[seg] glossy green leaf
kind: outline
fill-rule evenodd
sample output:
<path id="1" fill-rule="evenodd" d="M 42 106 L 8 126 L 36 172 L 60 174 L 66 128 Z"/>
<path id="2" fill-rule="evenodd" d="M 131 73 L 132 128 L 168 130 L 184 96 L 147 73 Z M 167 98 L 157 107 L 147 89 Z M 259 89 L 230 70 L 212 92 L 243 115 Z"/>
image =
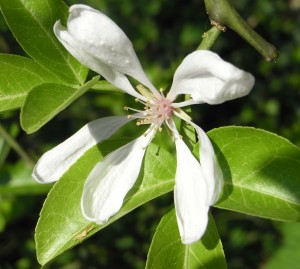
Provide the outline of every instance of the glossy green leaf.
<path id="1" fill-rule="evenodd" d="M 72 57 L 58 41 L 53 32 L 53 26 L 56 21 L 60 19 L 65 20 L 68 15 L 68 9 L 65 3 L 61 0 L 0 0 L 0 9 L 8 25 L 15 37 L 26 53 L 52 73 L 61 78 L 66 82 L 70 84 L 76 84 L 83 83 L 86 77 L 87 71 L 79 62 Z"/>
<path id="2" fill-rule="evenodd" d="M 27 95 L 31 89 L 38 85 L 45 83 L 57 83 L 62 82 L 56 76 L 50 73 L 45 69 L 34 61 L 28 58 L 14 55 L 10 55 L 0 54 L 0 63 L 1 67 L 0 78 L 0 112 L 21 107 L 22 106 Z"/>
<path id="3" fill-rule="evenodd" d="M 40 128 L 55 116 L 88 90 L 92 85 L 98 81 L 99 77 L 99 76 L 93 78 L 93 79 L 77 89 L 68 86 L 57 84 L 43 84 L 36 87 L 29 93 L 21 110 L 21 123 L 22 127 L 27 133 L 31 133 L 36 131 Z"/>
<path id="4" fill-rule="evenodd" d="M 208 133 L 212 141 L 225 178 L 224 194 L 216 206 L 222 208 L 273 219 L 292 221 L 299 221 L 299 202 L 300 176 L 299 149 L 283 138 L 271 133 L 258 129 L 243 127 L 226 127 L 213 130 Z M 80 198 L 84 181 L 90 171 L 97 161 L 101 159 L 101 155 L 96 147 L 87 152 L 60 180 L 49 193 L 40 217 L 36 231 L 36 239 L 38 260 L 41 264 L 45 264 L 61 253 L 74 246 L 91 235 L 147 201 L 173 190 L 174 185 L 175 161 L 174 157 L 162 149 L 152 145 L 147 151 L 142 172 L 136 185 L 128 195 L 122 209 L 103 226 L 97 226 L 83 219 L 80 209 Z"/>
<path id="5" fill-rule="evenodd" d="M 225 182 L 224 193 L 220 200 L 216 206 L 222 208 L 257 216 L 276 220 L 289 221 L 300 221 L 300 149 L 292 144 L 287 140 L 279 136 L 266 131 L 252 128 L 242 127 L 226 127 L 213 130 L 208 134 L 216 147 L 216 153 L 224 174 Z"/>
<path id="6" fill-rule="evenodd" d="M 41 213 L 36 230 L 36 245 L 38 261 L 43 265 L 51 260 L 58 255 L 77 244 L 88 237 L 139 206 L 154 198 L 159 196 L 173 188 L 174 179 L 175 163 L 174 157 L 163 149 L 155 145 L 149 146 L 146 152 L 142 169 L 139 177 L 134 187 L 128 194 L 125 199 L 122 209 L 104 225 L 99 226 L 89 222 L 83 218 L 80 207 L 81 196 L 83 185 L 88 174 L 93 167 L 102 157 L 99 148 L 104 152 L 112 150 L 112 147 L 116 148 L 120 143 L 116 144 L 111 140 L 91 149 L 80 159 L 70 169 L 54 186 L 47 198 Z"/>
<path id="7" fill-rule="evenodd" d="M 45 185 L 39 184 L 33 180 L 31 174 L 33 169 L 23 165 L 25 164 L 20 162 L 13 165 L 7 166 L 1 169 L 0 174 L 0 195 L 5 194 L 10 194 L 8 195 L 16 194 L 20 195 L 41 194 L 45 194 L 50 190 L 51 186 L 49 185 Z"/>
<path id="8" fill-rule="evenodd" d="M 178 229 L 175 210 L 173 209 L 163 217 L 157 228 L 151 244 L 146 265 L 146 269 L 164 269 L 168 268 L 177 269 L 222 269 L 227 268 L 224 253 L 217 229 L 212 216 L 210 215 L 209 223 L 205 234 L 200 241 L 187 245 L 182 244 L 181 241 Z"/>

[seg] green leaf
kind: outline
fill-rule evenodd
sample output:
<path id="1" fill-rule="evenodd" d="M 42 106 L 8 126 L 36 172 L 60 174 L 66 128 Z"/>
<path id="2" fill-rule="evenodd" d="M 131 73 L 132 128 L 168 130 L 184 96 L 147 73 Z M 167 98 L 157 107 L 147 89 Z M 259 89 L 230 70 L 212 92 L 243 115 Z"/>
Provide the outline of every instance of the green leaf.
<path id="1" fill-rule="evenodd" d="M 113 140 L 109 140 L 104 143 L 91 149 L 81 158 L 70 169 L 54 186 L 50 192 L 45 202 L 37 225 L 35 237 L 38 261 L 43 265 L 62 253 L 111 223 L 146 202 L 167 192 L 173 188 L 174 181 L 175 163 L 174 157 L 163 149 L 151 144 L 146 152 L 142 169 L 139 177 L 134 187 L 128 194 L 125 199 L 122 209 L 104 225 L 100 226 L 89 222 L 83 218 L 80 207 L 81 194 L 84 182 L 89 173 L 94 166 L 102 157 L 99 148 L 104 152 L 111 151 L 113 146 L 115 148 L 120 146 L 120 139 L 117 144 Z"/>
<path id="2" fill-rule="evenodd" d="M 15 37 L 26 53 L 52 73 L 70 84 L 84 83 L 87 73 L 87 69 L 71 56 L 59 42 L 53 32 L 53 26 L 56 21 L 63 18 L 65 20 L 68 14 L 68 9 L 64 2 L 60 0 L 0 0 L 0 9 L 8 25 Z"/>
<path id="3" fill-rule="evenodd" d="M 29 93 L 21 110 L 21 123 L 22 127 L 27 133 L 31 133 L 36 131 L 40 128 L 55 116 L 88 90 L 92 85 L 98 81 L 99 75 L 90 81 L 83 85 L 77 89 L 69 87 L 64 85 L 54 84 L 43 84 L 36 87 Z"/>
<path id="4" fill-rule="evenodd" d="M 214 144 L 217 156 L 225 177 L 224 195 L 216 206 L 222 208 L 273 219 L 299 221 L 299 195 L 300 183 L 299 178 L 300 172 L 299 149 L 283 138 L 271 133 L 257 129 L 245 127 L 227 127 L 212 130 L 209 135 Z M 84 182 L 91 169 L 102 157 L 96 146 L 88 151 L 55 185 L 49 194 L 42 210 L 36 231 L 36 244 L 38 260 L 43 265 L 62 253 L 142 204 L 172 190 L 174 185 L 175 161 L 174 157 L 163 149 L 153 145 L 147 149 L 142 171 L 136 185 L 128 195 L 122 209 L 103 226 L 98 226 L 85 220 L 81 215 L 80 206 L 80 198 Z M 100 148 L 104 151 L 105 142 Z M 106 145 L 112 145 L 111 139 Z"/>
<path id="5" fill-rule="evenodd" d="M 38 85 L 45 83 L 57 83 L 61 82 L 57 77 L 50 73 L 45 69 L 34 61 L 28 58 L 14 55 L 10 55 L 0 54 L 0 63 L 1 67 L 0 78 L 0 112 L 21 107 L 22 106 L 27 95 L 31 89 Z"/>
<path id="6" fill-rule="evenodd" d="M 92 86 L 94 87 L 91 87 L 91 91 L 92 90 L 103 92 L 114 92 L 123 93 L 125 92 L 116 87 L 112 85 L 112 84 L 105 80 L 100 80 L 102 81 L 99 81 Z"/>
<path id="7" fill-rule="evenodd" d="M 211 214 L 210 216 L 209 223 L 205 234 L 201 240 L 190 245 L 185 245 L 181 243 L 181 241 L 178 229 L 175 210 L 173 209 L 163 217 L 157 228 L 151 244 L 146 265 L 146 269 L 164 269 L 168 268 L 177 269 L 213 269 L 217 268 L 220 269 L 227 268 L 224 254 L 218 232 Z"/>
<path id="8" fill-rule="evenodd" d="M 0 136 L 0 170 L 2 166 L 5 162 L 7 156 L 10 150 L 10 147 L 3 138 L 3 137 Z M 1 129 L 1 124 L 0 127 Z"/>
<path id="9" fill-rule="evenodd" d="M 276 246 L 278 248 L 274 255 L 266 262 L 263 268 L 267 269 L 298 268 L 300 263 L 300 244 L 299 246 L 300 235 L 299 231 L 300 227 L 300 223 L 283 223 L 280 225 L 282 234 L 282 240 Z"/>
<path id="10" fill-rule="evenodd" d="M 292 144 L 287 140 L 281 137 L 266 131 L 247 127 L 223 127 L 225 128 L 215 129 L 209 132 L 209 136 L 214 143 L 217 156 L 224 175 L 225 183 L 223 195 L 216 206 L 222 208 L 270 219 L 286 221 L 300 221 L 300 149 Z"/>
<path id="11" fill-rule="evenodd" d="M 8 165 L 1 169 L 0 174 L 0 195 L 7 194 L 11 195 L 14 194 L 22 195 L 39 194 L 43 194 L 48 193 L 51 187 L 50 185 L 44 185 L 36 183 L 32 178 L 31 174 L 32 172 L 32 168 L 27 167 L 22 163 L 20 162 L 13 165 Z"/>

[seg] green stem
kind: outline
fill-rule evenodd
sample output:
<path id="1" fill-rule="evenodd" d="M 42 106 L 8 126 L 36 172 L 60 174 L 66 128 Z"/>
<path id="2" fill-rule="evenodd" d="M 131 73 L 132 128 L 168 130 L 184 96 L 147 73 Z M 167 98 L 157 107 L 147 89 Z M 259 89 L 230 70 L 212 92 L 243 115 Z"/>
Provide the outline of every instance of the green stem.
<path id="1" fill-rule="evenodd" d="M 277 49 L 254 31 L 238 13 L 228 0 L 204 0 L 207 12 L 212 22 L 220 26 L 226 26 L 230 28 L 236 32 L 249 43 L 268 61 L 274 61 L 277 59 L 278 55 Z"/>
<path id="2" fill-rule="evenodd" d="M 29 156 L 23 149 L 10 134 L 6 131 L 4 127 L 0 124 L 0 136 L 2 136 L 5 141 L 9 144 L 24 161 L 28 165 L 31 167 L 34 167 L 34 162 Z"/>
<path id="3" fill-rule="evenodd" d="M 219 36 L 222 32 L 221 30 L 214 26 L 208 31 L 206 32 L 202 35 L 202 40 L 198 48 L 196 49 L 201 50 L 207 50 L 211 49 L 211 48 L 216 41 Z"/>

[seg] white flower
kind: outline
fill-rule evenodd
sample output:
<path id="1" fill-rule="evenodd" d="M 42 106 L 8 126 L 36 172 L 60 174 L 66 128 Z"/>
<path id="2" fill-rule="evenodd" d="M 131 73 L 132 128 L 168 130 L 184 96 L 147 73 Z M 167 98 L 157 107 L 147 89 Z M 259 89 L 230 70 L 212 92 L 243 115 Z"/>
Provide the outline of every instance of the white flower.
<path id="1" fill-rule="evenodd" d="M 33 176 L 39 182 L 43 183 L 54 182 L 60 178 L 81 155 L 94 145 L 108 138 L 122 126 L 132 120 L 137 119 L 137 124 L 150 124 L 149 128 L 143 135 L 124 146 L 112 152 L 96 165 L 89 175 L 84 186 L 81 205 L 83 214 L 86 219 L 101 224 L 105 223 L 110 217 L 120 210 L 125 196 L 133 186 L 139 174 L 145 150 L 155 134 L 163 125 L 171 131 L 176 145 L 177 165 L 174 196 L 177 218 L 181 239 L 184 244 L 189 244 L 199 240 L 204 233 L 207 225 L 209 207 L 217 201 L 222 191 L 223 180 L 221 171 L 217 162 L 211 142 L 203 130 L 192 122 L 186 114 L 181 110 L 183 106 L 202 103 L 217 104 L 249 94 L 254 83 L 254 79 L 251 74 L 245 72 L 222 60 L 219 56 L 212 52 L 203 50 L 193 52 L 187 56 L 176 70 L 169 93 L 165 96 L 154 87 L 145 74 L 133 49 L 132 44 L 122 30 L 110 19 L 100 12 L 84 5 L 73 5 L 70 9 L 70 15 L 65 29 L 58 21 L 53 28 L 57 37 L 69 52 L 83 64 L 100 74 L 112 84 L 138 99 L 145 106 L 145 110 L 134 110 L 134 114 L 127 116 L 116 116 L 99 119 L 89 123 L 68 139 L 42 156 L 34 169 Z M 173 120 L 175 115 L 193 126 L 200 142 L 200 162 L 195 158 L 181 138 Z M 190 100 L 179 103 L 174 102 L 179 94 L 189 94 Z M 126 76 L 131 76 L 143 85 L 138 86 L 139 93 L 134 88 Z"/>

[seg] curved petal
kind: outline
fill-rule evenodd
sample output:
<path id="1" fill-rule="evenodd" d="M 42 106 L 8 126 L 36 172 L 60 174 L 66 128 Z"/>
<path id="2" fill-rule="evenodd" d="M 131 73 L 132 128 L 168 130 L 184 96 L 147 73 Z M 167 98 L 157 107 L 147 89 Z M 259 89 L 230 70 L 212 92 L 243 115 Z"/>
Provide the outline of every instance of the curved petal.
<path id="1" fill-rule="evenodd" d="M 54 31 L 62 43 L 68 43 L 66 47 L 74 57 L 87 66 L 100 74 L 117 87 L 124 88 L 126 78 L 124 74 L 131 76 L 143 84 L 156 93 L 157 91 L 148 79 L 143 70 L 134 50 L 131 42 L 125 34 L 112 20 L 102 13 L 85 5 L 74 5 L 69 8 L 70 15 L 67 24 L 67 30 L 60 25 L 56 24 Z M 128 84 L 124 90 L 128 91 Z M 87 56 L 87 58 L 78 57 L 78 56 Z M 80 52 L 74 55 L 74 51 Z"/>
<path id="2" fill-rule="evenodd" d="M 191 153 L 188 148 L 180 138 L 175 141 L 176 145 L 177 157 L 177 167 L 175 181 L 174 197 L 177 220 L 182 242 L 185 244 L 190 244 L 200 239 L 205 232 L 208 221 L 208 213 L 209 207 L 206 202 L 208 193 L 206 183 L 202 169 L 199 163 Z"/>
<path id="3" fill-rule="evenodd" d="M 200 140 L 199 156 L 201 165 L 206 183 L 207 188 L 208 192 L 207 197 L 207 205 L 212 205 L 217 202 L 220 197 L 222 193 L 224 181 L 222 171 L 217 161 L 213 147 L 209 138 L 203 130 L 198 126 L 189 120 L 183 117 L 175 111 L 175 115 L 179 117 L 183 120 L 191 124 L 196 131 L 199 142 Z"/>
<path id="4" fill-rule="evenodd" d="M 104 223 L 113 215 L 118 212 L 122 205 L 125 197 L 128 192 L 133 186 L 139 174 L 146 146 L 151 142 L 152 134 L 140 137 L 107 155 L 103 160 L 96 165 L 89 175 L 84 186 L 81 203 L 82 212 L 85 218 L 93 222 L 100 224 Z"/>
<path id="5" fill-rule="evenodd" d="M 220 167 L 216 158 L 214 150 L 212 144 L 210 140 L 204 131 L 198 126 L 191 122 L 190 123 L 195 129 L 197 133 L 198 138 L 200 142 L 200 147 L 199 151 L 200 161 L 203 171 L 208 189 L 208 195 L 207 204 L 212 205 L 217 202 L 220 197 L 222 193 L 224 180 L 223 179 L 223 175 Z"/>
<path id="6" fill-rule="evenodd" d="M 108 138 L 117 130 L 125 124 L 134 119 L 126 116 L 114 116 L 112 117 L 108 117 L 96 120 L 89 123 L 82 128 L 72 136 L 60 144 L 44 154 L 42 156 L 37 163 L 32 174 L 33 178 L 40 183 L 50 183 L 58 180 L 76 161 L 79 158 L 90 148 L 96 144 Z"/>
<path id="7" fill-rule="evenodd" d="M 143 96 L 134 90 L 134 89 L 125 75 L 113 69 L 108 65 L 101 61 L 96 58 L 87 51 L 85 51 L 81 48 L 76 40 L 74 40 L 65 27 L 62 26 L 59 21 L 54 24 L 54 32 L 56 36 L 63 45 L 70 53 L 73 56 L 82 64 L 86 66 L 90 69 L 102 75 L 105 79 L 118 88 L 133 96 L 142 100 L 147 100 Z"/>
<path id="8" fill-rule="evenodd" d="M 190 94 L 192 99 L 192 103 L 198 103 L 219 104 L 229 100 L 241 97 L 247 95 L 254 85 L 254 77 L 249 73 L 243 71 L 223 60 L 216 54 L 210 51 L 202 50 L 198 50 L 188 55 L 179 66 L 174 74 L 173 83 L 167 98 L 173 100 L 180 94 Z"/>

